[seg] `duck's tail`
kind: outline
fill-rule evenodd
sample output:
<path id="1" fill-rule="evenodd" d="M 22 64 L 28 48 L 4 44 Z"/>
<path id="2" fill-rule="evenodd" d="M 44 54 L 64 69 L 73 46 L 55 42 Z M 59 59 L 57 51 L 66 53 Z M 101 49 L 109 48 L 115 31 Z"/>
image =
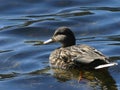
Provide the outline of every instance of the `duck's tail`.
<path id="1" fill-rule="evenodd" d="M 111 63 L 100 65 L 96 67 L 95 68 L 95 69 L 99 69 L 109 67 L 114 66 L 119 64 L 114 62 L 112 63 Z"/>

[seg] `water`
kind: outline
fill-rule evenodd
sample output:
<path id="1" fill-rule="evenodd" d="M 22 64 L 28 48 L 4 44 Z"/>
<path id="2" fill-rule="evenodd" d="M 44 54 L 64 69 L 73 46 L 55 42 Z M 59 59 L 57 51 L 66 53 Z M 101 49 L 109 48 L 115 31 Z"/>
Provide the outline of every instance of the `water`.
<path id="1" fill-rule="evenodd" d="M 44 90 L 54 90 L 58 89 L 65 90 L 69 89 L 72 90 L 120 90 L 120 31 L 120 0 L 96 0 L 92 1 L 88 0 L 34 0 L 36 1 L 30 0 L 0 0 L 0 12 L 1 10 L 0 17 L 0 86 L 1 90 L 39 90 L 37 89 Z M 35 46 L 29 41 L 36 41 L 38 40 L 43 41 L 49 39 L 52 35 L 55 29 L 61 26 L 66 26 L 70 27 L 75 34 L 76 38 L 77 44 L 87 44 L 92 46 L 102 51 L 105 55 L 109 56 L 111 61 L 118 62 L 118 66 L 111 67 L 106 71 L 83 71 L 83 79 L 79 82 L 80 71 L 69 71 L 51 70 L 49 66 L 49 54 L 56 48 L 60 46 L 60 45 L 56 43 L 48 45 L 39 45 Z"/>

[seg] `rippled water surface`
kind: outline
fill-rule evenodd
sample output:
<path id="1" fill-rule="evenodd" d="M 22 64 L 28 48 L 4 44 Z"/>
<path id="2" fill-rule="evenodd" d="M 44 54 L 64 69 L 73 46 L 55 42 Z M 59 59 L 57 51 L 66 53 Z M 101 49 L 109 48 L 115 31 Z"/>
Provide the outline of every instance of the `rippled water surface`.
<path id="1" fill-rule="evenodd" d="M 0 89 L 3 90 L 58 90 L 56 89 L 63 90 L 120 90 L 120 31 L 120 0 L 0 0 Z M 55 29 L 61 26 L 66 26 L 70 27 L 75 34 L 76 38 L 77 44 L 87 44 L 92 46 L 100 50 L 106 55 L 110 57 L 110 60 L 118 63 L 119 66 L 111 67 L 107 70 L 93 71 L 83 71 L 83 79 L 78 82 L 80 74 L 80 71 L 75 70 L 71 71 L 55 70 L 50 69 L 49 64 L 49 55 L 54 49 L 59 47 L 60 45 L 56 43 L 47 45 L 33 45 L 35 41 L 43 41 L 49 39 L 52 35 Z"/>

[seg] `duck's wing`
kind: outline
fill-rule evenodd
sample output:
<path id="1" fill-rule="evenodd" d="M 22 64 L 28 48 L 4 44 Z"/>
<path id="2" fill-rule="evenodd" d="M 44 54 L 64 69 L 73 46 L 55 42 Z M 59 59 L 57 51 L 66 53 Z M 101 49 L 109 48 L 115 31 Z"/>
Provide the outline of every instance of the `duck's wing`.
<path id="1" fill-rule="evenodd" d="M 106 63 L 109 63 L 108 58 L 109 57 L 104 56 L 101 52 L 90 46 L 86 45 L 75 45 L 77 46 L 72 46 L 70 51 L 72 52 L 70 52 L 71 58 L 72 61 L 76 61 L 82 63 L 88 64 L 96 60 L 100 60 Z"/>

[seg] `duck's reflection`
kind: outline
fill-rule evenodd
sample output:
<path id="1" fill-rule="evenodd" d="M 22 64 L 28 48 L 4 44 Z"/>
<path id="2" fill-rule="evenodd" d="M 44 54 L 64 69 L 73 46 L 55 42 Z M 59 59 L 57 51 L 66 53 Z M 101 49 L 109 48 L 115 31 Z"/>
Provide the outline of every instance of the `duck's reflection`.
<path id="1" fill-rule="evenodd" d="M 93 87 L 97 87 L 101 90 L 117 90 L 117 88 L 115 84 L 115 82 L 111 75 L 110 74 L 107 69 L 95 70 L 88 70 L 80 69 L 82 70 L 77 70 L 71 69 L 73 70 L 68 70 L 54 69 L 52 67 L 53 74 L 56 79 L 62 82 L 65 82 L 71 80 L 75 80 L 80 82 L 77 83 L 83 83 L 84 81 L 89 83 L 89 85 Z M 82 79 L 79 81 L 80 76 L 81 78 L 81 72 L 82 74 Z"/>

